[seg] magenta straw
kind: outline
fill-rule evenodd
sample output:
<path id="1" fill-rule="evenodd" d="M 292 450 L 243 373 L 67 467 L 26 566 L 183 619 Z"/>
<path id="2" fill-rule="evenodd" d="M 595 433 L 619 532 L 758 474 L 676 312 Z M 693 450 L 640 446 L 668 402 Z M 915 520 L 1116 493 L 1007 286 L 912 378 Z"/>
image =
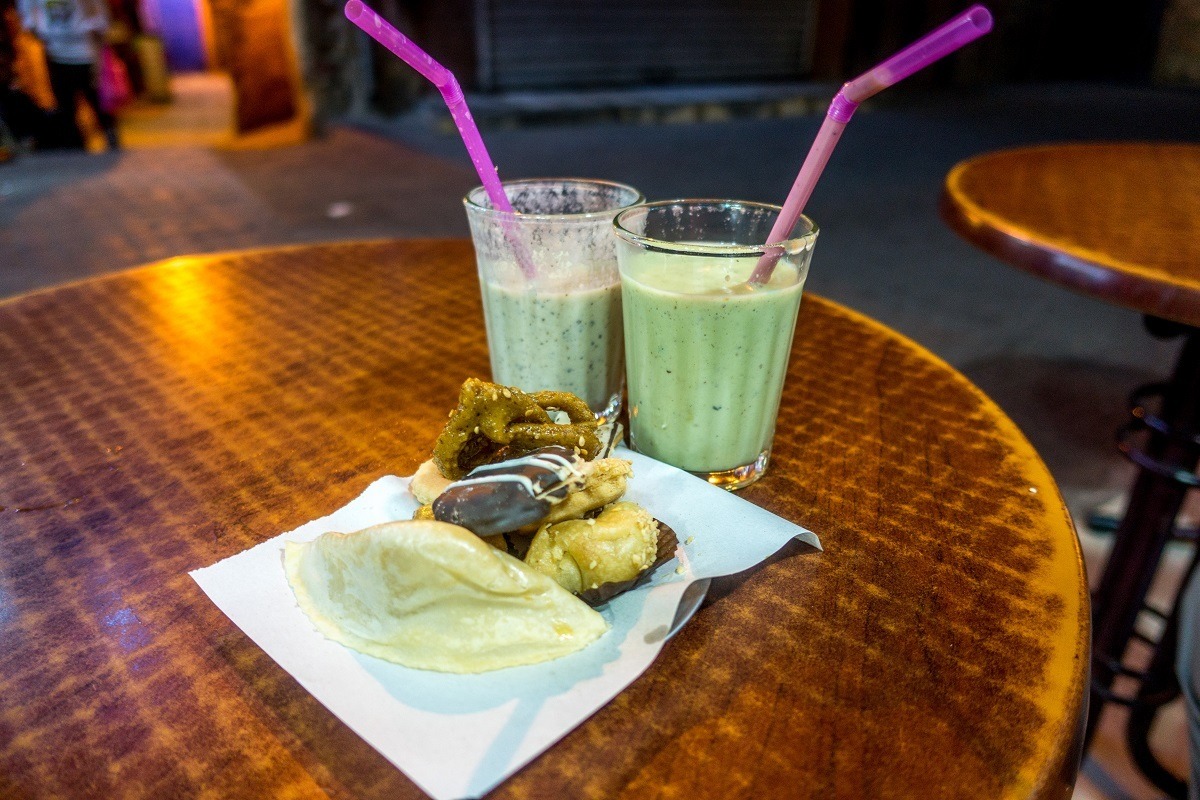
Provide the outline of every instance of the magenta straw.
<path id="1" fill-rule="evenodd" d="M 976 39 L 991 30 L 993 21 L 990 12 L 983 5 L 975 5 L 857 78 L 845 84 L 831 102 L 827 114 L 768 238 L 768 243 L 785 241 L 798 220 L 846 125 L 857 108 L 863 101 Z M 771 249 L 760 258 L 748 282 L 761 285 L 768 281 L 781 254 L 778 249 Z"/>
<path id="2" fill-rule="evenodd" d="M 511 213 L 513 209 L 503 189 L 494 164 L 488 154 L 479 132 L 467 107 L 463 93 L 454 75 L 360 0 L 349 0 L 345 6 L 345 15 L 353 23 L 431 82 L 441 94 L 459 131 L 471 159 L 494 208 Z"/>
<path id="3" fill-rule="evenodd" d="M 344 7 L 345 16 L 358 27 L 430 81 L 440 92 L 463 141 L 471 160 L 494 209 L 505 212 L 515 213 L 498 176 L 498 172 L 489 155 L 467 105 L 460 86 L 454 75 L 360 0 L 349 0 Z M 521 269 L 529 278 L 534 276 L 532 260 L 523 242 L 514 233 L 509 237 Z"/>

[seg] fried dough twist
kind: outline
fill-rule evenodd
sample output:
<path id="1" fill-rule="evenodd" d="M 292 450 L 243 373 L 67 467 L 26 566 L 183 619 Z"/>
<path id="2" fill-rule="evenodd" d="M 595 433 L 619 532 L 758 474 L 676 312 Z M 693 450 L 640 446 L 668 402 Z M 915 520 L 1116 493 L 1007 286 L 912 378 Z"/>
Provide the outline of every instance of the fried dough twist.
<path id="1" fill-rule="evenodd" d="M 539 448 L 555 444 L 574 449 L 585 459 L 591 459 L 599 452 L 601 445 L 595 434 L 597 423 L 588 405 L 575 395 L 564 392 L 537 392 L 533 394 L 472 378 L 465 381 L 460 391 L 459 402 L 435 445 L 433 459 L 441 474 L 451 480 L 460 479 L 476 466 L 502 459 L 518 457 Z M 571 421 L 566 424 L 554 423 L 548 411 L 563 411 Z"/>

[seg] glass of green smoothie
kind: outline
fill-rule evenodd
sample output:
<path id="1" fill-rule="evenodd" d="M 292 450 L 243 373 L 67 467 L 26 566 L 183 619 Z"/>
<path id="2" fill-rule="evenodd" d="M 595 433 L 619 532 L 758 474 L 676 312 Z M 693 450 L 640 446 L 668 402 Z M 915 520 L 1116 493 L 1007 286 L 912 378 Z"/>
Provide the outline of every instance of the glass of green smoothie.
<path id="1" fill-rule="evenodd" d="M 731 200 L 676 200 L 650 203 L 622 212 L 615 219 L 622 290 L 631 447 L 729 489 L 743 488 L 761 477 L 767 466 L 803 288 L 818 231 L 811 219 L 801 216 L 787 240 L 765 244 L 780 207 Z M 763 254 L 778 258 L 768 280 L 760 284 L 748 281 Z"/>
<path id="2" fill-rule="evenodd" d="M 516 213 L 494 209 L 483 186 L 472 190 L 464 200 L 476 254 L 493 380 L 526 391 L 567 391 L 584 398 L 601 419 L 616 419 L 621 409 L 624 372 L 620 281 L 616 260 L 616 240 L 611 231 L 615 214 L 645 201 L 639 190 L 624 184 L 589 179 L 555 178 L 509 181 L 502 185 Z"/>

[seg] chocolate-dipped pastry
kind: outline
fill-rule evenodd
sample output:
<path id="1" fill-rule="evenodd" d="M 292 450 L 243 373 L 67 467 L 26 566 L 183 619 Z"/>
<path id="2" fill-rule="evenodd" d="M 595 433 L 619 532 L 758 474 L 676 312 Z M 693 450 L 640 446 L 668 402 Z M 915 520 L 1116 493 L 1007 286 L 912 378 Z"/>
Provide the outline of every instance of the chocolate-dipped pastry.
<path id="1" fill-rule="evenodd" d="M 434 519 L 465 527 L 481 537 L 513 531 L 542 520 L 554 504 L 560 502 L 573 490 L 583 485 L 585 476 L 579 467 L 583 462 L 568 449 L 557 445 L 534 451 L 522 457 L 475 468 L 464 478 L 449 485 L 432 503 Z"/>

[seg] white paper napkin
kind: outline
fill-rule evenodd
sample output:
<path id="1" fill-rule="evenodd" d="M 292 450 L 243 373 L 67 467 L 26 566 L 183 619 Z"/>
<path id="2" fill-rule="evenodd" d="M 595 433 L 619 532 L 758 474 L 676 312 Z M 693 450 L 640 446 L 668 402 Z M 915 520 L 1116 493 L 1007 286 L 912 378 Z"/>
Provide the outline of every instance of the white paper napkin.
<path id="1" fill-rule="evenodd" d="M 634 461 L 634 476 L 625 495 L 674 529 L 680 540 L 679 563 L 664 564 L 647 584 L 615 598 L 600 610 L 612 629 L 591 646 L 558 660 L 477 675 L 453 675 L 411 669 L 355 652 L 322 636 L 298 607 L 284 574 L 281 557 L 284 541 L 308 541 L 327 531 L 351 532 L 385 522 L 409 518 L 418 505 L 407 489 L 409 478 L 381 477 L 344 508 L 191 574 L 215 604 L 311 694 L 436 800 L 481 796 L 556 742 L 632 682 L 653 662 L 662 648 L 684 589 L 695 580 L 737 573 L 760 563 L 794 537 L 820 549 L 816 535 L 687 473 L 622 448 L 615 455 Z"/>

